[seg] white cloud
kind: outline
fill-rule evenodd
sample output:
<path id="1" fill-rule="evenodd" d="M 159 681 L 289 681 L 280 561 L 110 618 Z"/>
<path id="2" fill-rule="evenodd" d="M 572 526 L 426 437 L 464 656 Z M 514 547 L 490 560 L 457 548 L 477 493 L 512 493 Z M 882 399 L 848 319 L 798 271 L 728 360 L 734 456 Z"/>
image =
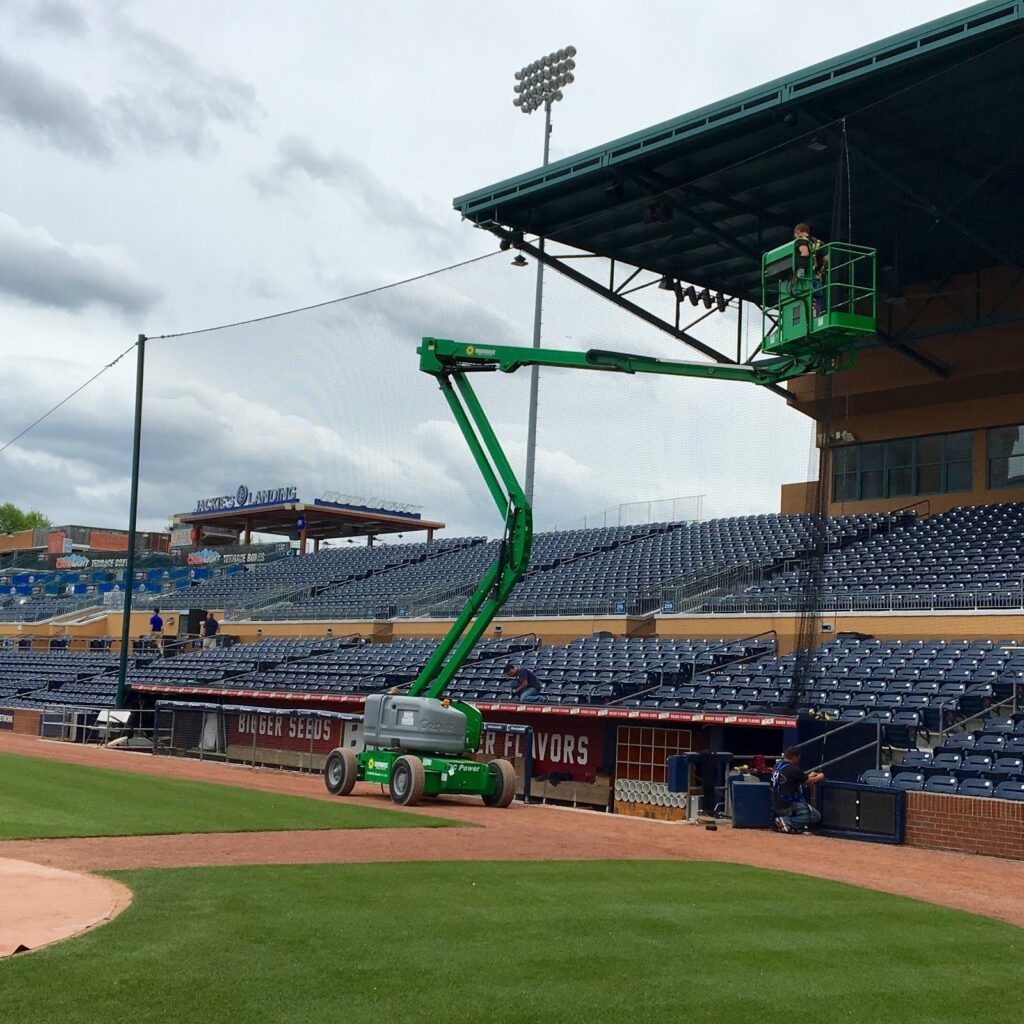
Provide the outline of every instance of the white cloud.
<path id="1" fill-rule="evenodd" d="M 77 311 L 95 304 L 103 304 L 131 314 L 138 314 L 151 308 L 159 298 L 160 290 L 142 280 L 125 252 L 117 246 L 96 246 L 81 242 L 60 243 L 43 228 L 25 226 L 8 214 L 0 212 L 0 292 L 32 304 Z"/>

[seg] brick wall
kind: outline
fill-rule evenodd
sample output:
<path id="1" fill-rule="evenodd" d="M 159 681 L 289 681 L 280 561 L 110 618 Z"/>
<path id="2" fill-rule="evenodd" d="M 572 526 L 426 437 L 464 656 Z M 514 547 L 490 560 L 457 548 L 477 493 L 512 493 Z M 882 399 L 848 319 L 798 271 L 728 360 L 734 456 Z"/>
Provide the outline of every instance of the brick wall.
<path id="1" fill-rule="evenodd" d="M 15 733 L 35 736 L 39 736 L 41 712 L 35 710 L 19 708 L 11 709 L 0 706 L 0 711 L 5 716 L 3 727 Z M 13 718 L 13 727 L 8 722 L 8 718 Z"/>
<path id="2" fill-rule="evenodd" d="M 905 841 L 907 845 L 1024 860 L 1024 803 L 990 798 L 977 798 L 911 791 L 907 793 Z"/>

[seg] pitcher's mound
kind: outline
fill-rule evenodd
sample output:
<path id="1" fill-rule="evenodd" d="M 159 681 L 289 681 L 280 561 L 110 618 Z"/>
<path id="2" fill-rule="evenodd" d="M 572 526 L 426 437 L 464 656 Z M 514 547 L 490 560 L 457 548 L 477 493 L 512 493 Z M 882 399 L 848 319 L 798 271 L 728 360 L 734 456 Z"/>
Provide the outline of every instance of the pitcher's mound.
<path id="1" fill-rule="evenodd" d="M 17 860 L 0 858 L 0 891 L 5 895 L 0 907 L 0 957 L 26 951 L 76 935 L 111 919 L 128 906 L 131 900 L 131 893 L 126 887 L 110 879 L 52 868 Z"/>

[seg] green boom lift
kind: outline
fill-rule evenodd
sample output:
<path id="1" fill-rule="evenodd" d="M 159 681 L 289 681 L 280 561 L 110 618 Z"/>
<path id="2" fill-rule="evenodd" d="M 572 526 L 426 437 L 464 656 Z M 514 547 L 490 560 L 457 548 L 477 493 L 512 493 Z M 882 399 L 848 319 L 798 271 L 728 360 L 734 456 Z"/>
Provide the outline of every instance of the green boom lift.
<path id="1" fill-rule="evenodd" d="M 627 374 L 655 374 L 772 385 L 813 372 L 827 374 L 852 365 L 854 343 L 875 333 L 874 250 L 836 243 L 823 247 L 823 276 L 798 275 L 794 241 L 767 253 L 763 262 L 763 311 L 768 323 L 761 348 L 772 357 L 745 364 L 716 364 L 673 361 L 612 351 L 563 351 L 529 347 L 491 346 L 425 337 L 418 349 L 421 371 L 436 377 L 506 525 L 497 558 L 406 694 L 376 693 L 366 696 L 362 753 L 339 747 L 329 754 L 324 771 L 326 787 L 334 794 L 347 795 L 358 780 L 389 785 L 391 800 L 400 805 L 416 804 L 424 795 L 476 794 L 489 806 L 506 806 L 514 799 L 516 783 L 513 767 L 506 759 L 480 763 L 467 756 L 479 749 L 483 717 L 475 705 L 441 696 L 528 568 L 532 542 L 532 510 L 469 380 L 472 372 L 510 372 L 532 365 Z"/>

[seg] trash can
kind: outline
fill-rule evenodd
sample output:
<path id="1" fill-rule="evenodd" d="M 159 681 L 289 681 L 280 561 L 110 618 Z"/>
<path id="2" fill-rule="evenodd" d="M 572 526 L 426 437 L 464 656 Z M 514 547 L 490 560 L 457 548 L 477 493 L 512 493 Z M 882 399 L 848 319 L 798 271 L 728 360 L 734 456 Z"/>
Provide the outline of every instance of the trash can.
<path id="1" fill-rule="evenodd" d="M 678 794 L 687 792 L 689 788 L 690 763 L 686 754 L 668 756 L 667 761 L 667 792 Z"/>
<path id="2" fill-rule="evenodd" d="M 771 787 L 769 783 L 757 782 L 734 782 L 732 786 L 732 824 L 734 828 L 770 828 L 772 824 Z"/>

